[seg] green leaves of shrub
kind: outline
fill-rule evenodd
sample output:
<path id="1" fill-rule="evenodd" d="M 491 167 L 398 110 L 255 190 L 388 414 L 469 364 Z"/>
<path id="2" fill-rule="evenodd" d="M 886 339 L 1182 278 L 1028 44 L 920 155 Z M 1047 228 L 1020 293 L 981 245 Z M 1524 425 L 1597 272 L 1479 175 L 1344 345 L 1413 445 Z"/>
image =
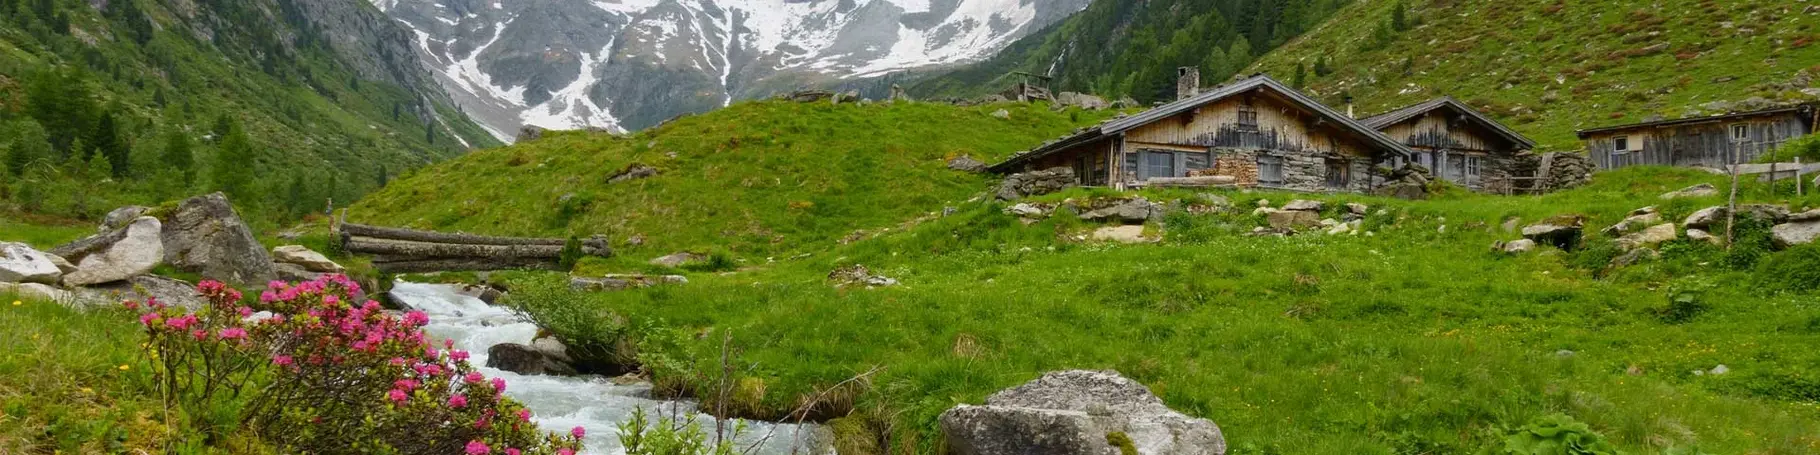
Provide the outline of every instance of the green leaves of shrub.
<path id="1" fill-rule="evenodd" d="M 1570 416 L 1558 413 L 1538 417 L 1506 438 L 1505 452 L 1509 454 L 1536 455 L 1615 455 L 1620 454 L 1602 435 Z"/>
<path id="2" fill-rule="evenodd" d="M 1777 254 L 1768 256 L 1767 259 L 1757 264 L 1756 271 L 1753 276 L 1758 288 L 1773 292 L 1796 292 L 1820 289 L 1820 245 L 1809 244 L 1797 246 Z"/>

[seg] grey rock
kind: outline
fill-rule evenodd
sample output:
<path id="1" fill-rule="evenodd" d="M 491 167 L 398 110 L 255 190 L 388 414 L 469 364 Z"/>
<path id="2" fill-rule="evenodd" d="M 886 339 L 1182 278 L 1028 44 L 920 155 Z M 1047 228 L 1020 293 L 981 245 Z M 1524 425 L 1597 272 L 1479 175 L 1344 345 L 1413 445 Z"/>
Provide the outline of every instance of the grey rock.
<path id="1" fill-rule="evenodd" d="M 6 294 L 15 295 L 23 299 L 43 300 L 67 305 L 72 302 L 73 296 L 71 292 L 53 287 L 49 285 L 41 283 L 0 282 L 0 294 Z"/>
<path id="2" fill-rule="evenodd" d="M 52 258 L 52 255 L 36 250 L 25 244 L 13 242 L 0 242 L 0 282 L 13 283 L 22 282 L 48 284 L 56 284 L 64 272 Z"/>
<path id="3" fill-rule="evenodd" d="M 125 235 L 102 250 L 86 255 L 78 262 L 76 271 L 63 276 L 63 283 L 67 286 L 83 286 L 123 280 L 147 273 L 160 264 L 165 256 L 165 247 L 160 237 L 162 223 L 155 218 L 142 216 L 132 222 L 124 229 Z"/>
<path id="4" fill-rule="evenodd" d="M 1063 454 L 1103 455 L 1120 453 L 1106 440 L 1109 433 L 1124 433 L 1138 453 L 1174 455 L 1217 455 L 1226 453 L 1226 444 L 1218 426 L 1209 420 L 1190 417 L 1170 409 L 1146 387 L 1115 372 L 1074 370 L 1049 373 L 1026 384 L 999 392 L 988 397 L 984 406 L 961 405 L 944 412 L 939 419 L 950 453 L 956 455 L 1010 455 Z"/>
<path id="5" fill-rule="evenodd" d="M 538 140 L 543 136 L 546 131 L 545 129 L 534 125 L 521 125 L 514 141 L 520 143 Z"/>
<path id="6" fill-rule="evenodd" d="M 278 263 L 295 264 L 310 272 L 327 273 L 345 273 L 345 268 L 339 264 L 327 258 L 323 255 L 300 245 L 286 245 L 277 247 L 272 250 L 273 260 Z"/>
<path id="7" fill-rule="evenodd" d="M 83 288 L 78 291 L 89 304 L 102 303 L 111 305 L 126 301 L 146 302 L 153 299 L 170 306 L 192 310 L 199 309 L 208 303 L 197 292 L 194 284 L 182 280 L 154 275 L 140 275 L 121 281 L 112 282 Z"/>
<path id="8" fill-rule="evenodd" d="M 947 167 L 952 170 L 974 173 L 981 173 L 987 171 L 988 167 L 986 163 L 977 160 L 968 155 L 962 155 L 952 159 L 947 162 Z"/>
<path id="9" fill-rule="evenodd" d="M 608 183 L 619 183 L 627 181 L 647 178 L 659 175 L 660 171 L 656 168 L 651 166 L 639 163 L 633 163 L 608 178 Z"/>
<path id="10" fill-rule="evenodd" d="M 1683 225 L 1690 229 L 1704 229 L 1709 228 L 1714 222 L 1722 222 L 1728 211 L 1726 207 L 1722 206 L 1715 206 L 1697 210 L 1684 219 Z"/>
<path id="11" fill-rule="evenodd" d="M 1632 266 L 1645 260 L 1652 260 L 1660 257 L 1660 252 L 1654 249 L 1646 248 L 1635 248 L 1613 259 L 1608 266 L 1610 268 L 1619 268 Z"/>
<path id="12" fill-rule="evenodd" d="M 1006 213 L 1025 218 L 1042 218 L 1048 216 L 1049 210 L 1039 206 L 1026 203 L 1019 203 L 1005 209 Z"/>
<path id="13" fill-rule="evenodd" d="M 1095 241 L 1122 243 L 1149 243 L 1157 240 L 1144 237 L 1144 225 L 1118 225 L 1098 228 L 1090 234 L 1090 238 Z"/>
<path id="14" fill-rule="evenodd" d="M 1815 209 L 1789 215 L 1786 220 L 1788 222 L 1797 222 L 1820 221 L 1820 209 Z"/>
<path id="15" fill-rule="evenodd" d="M 828 278 L 835 283 L 836 287 L 864 286 L 868 288 L 896 286 L 900 283 L 895 279 L 871 273 L 869 269 L 862 265 L 854 265 L 839 267 L 830 272 Z"/>
<path id="16" fill-rule="evenodd" d="M 1584 218 L 1580 216 L 1556 216 L 1524 227 L 1521 232 L 1524 237 L 1542 244 L 1553 245 L 1564 250 L 1571 250 L 1577 247 L 1583 231 Z"/>
<path id="17" fill-rule="evenodd" d="M 298 282 L 314 280 L 324 275 L 324 273 L 312 271 L 300 264 L 280 262 L 274 264 L 274 271 L 277 279 L 282 281 L 291 282 Z"/>
<path id="18" fill-rule="evenodd" d="M 1771 230 L 1772 241 L 1778 246 L 1784 248 L 1812 243 L 1816 238 L 1820 238 L 1820 221 L 1804 221 L 1775 225 Z"/>
<path id="19" fill-rule="evenodd" d="M 1357 215 L 1362 217 L 1369 213 L 1369 208 L 1366 204 L 1358 203 L 1347 203 L 1345 206 L 1349 214 Z"/>
<path id="20" fill-rule="evenodd" d="M 110 211 L 104 218 L 97 232 L 106 232 L 125 227 L 130 222 L 149 211 L 149 208 L 141 206 L 125 206 Z"/>
<path id="21" fill-rule="evenodd" d="M 1704 242 L 1714 244 L 1720 244 L 1721 240 L 1707 231 L 1699 229 L 1690 229 L 1692 228 L 1686 230 L 1686 235 L 1688 239 L 1699 242 Z"/>
<path id="22" fill-rule="evenodd" d="M 569 355 L 565 344 L 551 336 L 544 336 L 534 339 L 530 346 L 537 351 L 554 360 L 565 363 L 570 363 L 574 362 L 573 358 Z"/>
<path id="23" fill-rule="evenodd" d="M 515 343 L 504 343 L 491 346 L 487 352 L 486 366 L 525 375 L 573 375 L 578 372 L 572 365 L 559 361 L 542 351 L 531 346 Z"/>
<path id="24" fill-rule="evenodd" d="M 1105 99 L 1095 95 L 1072 92 L 1060 92 L 1055 99 L 1059 106 L 1067 106 L 1078 107 L 1083 109 L 1094 110 L 1105 109 L 1111 106 Z"/>
<path id="25" fill-rule="evenodd" d="M 1739 206 L 1740 217 L 1773 224 L 1778 224 L 1788 221 L 1791 215 L 1785 206 L 1771 204 L 1744 204 Z M 1699 210 L 1690 215 L 1684 220 L 1683 225 L 1689 228 L 1712 230 L 1725 224 L 1729 210 L 1723 206 L 1715 206 Z"/>
<path id="26" fill-rule="evenodd" d="M 1601 231 L 1604 235 L 1613 236 L 1622 235 L 1642 228 L 1645 226 L 1651 226 L 1660 223 L 1661 219 L 1660 215 L 1652 210 L 1648 212 L 1639 214 L 1634 214 L 1612 225 Z"/>
<path id="27" fill-rule="evenodd" d="M 1510 242 L 1504 243 L 1501 248 L 1504 253 L 1519 254 L 1531 251 L 1535 248 L 1536 244 L 1533 240 L 1527 239 L 1519 239 Z"/>
<path id="28" fill-rule="evenodd" d="M 1324 209 L 1325 205 L 1323 202 L 1310 200 L 1293 200 L 1281 207 L 1281 210 L 1292 211 L 1307 211 L 1318 212 Z"/>
<path id="29" fill-rule="evenodd" d="M 1660 199 L 1670 199 L 1715 196 L 1720 193 L 1713 184 L 1700 184 L 1660 195 Z"/>
<path id="30" fill-rule="evenodd" d="M 597 278 L 581 277 L 571 277 L 570 289 L 580 291 L 615 291 L 649 287 L 661 284 L 684 284 L 688 282 L 686 277 L 679 275 L 657 275 L 613 274 Z"/>
<path id="31" fill-rule="evenodd" d="M 1616 240 L 1617 244 L 1624 248 L 1629 249 L 1650 246 L 1677 239 L 1678 232 L 1674 223 L 1662 223 L 1637 232 L 1625 235 Z"/>
<path id="32" fill-rule="evenodd" d="M 1137 197 L 1120 203 L 1114 206 L 1091 211 L 1078 215 L 1083 220 L 1103 222 L 1110 221 L 1129 223 L 1142 223 L 1148 220 L 1159 218 L 1163 215 L 1164 208 L 1141 197 Z"/>
<path id="33" fill-rule="evenodd" d="M 1001 119 L 1009 119 L 1010 115 L 1009 111 L 1005 109 L 1000 109 L 991 113 L 991 116 Z"/>
<path id="34" fill-rule="evenodd" d="M 664 267 L 677 268 L 696 263 L 705 262 L 709 260 L 709 256 L 690 252 L 678 252 L 672 254 L 656 258 L 650 261 L 650 264 Z"/>
<path id="35" fill-rule="evenodd" d="M 221 192 L 186 199 L 167 217 L 164 228 L 165 262 L 187 272 L 197 273 L 205 277 L 240 285 L 261 285 L 277 277 L 271 257 Z"/>
<path id="36" fill-rule="evenodd" d="M 61 273 L 66 275 L 77 270 L 75 265 L 59 255 L 49 253 L 45 253 L 46 257 L 61 271 Z"/>
<path id="37" fill-rule="evenodd" d="M 1266 220 L 1270 227 L 1279 231 L 1305 229 L 1319 226 L 1320 219 L 1318 213 L 1307 211 L 1296 211 L 1283 210 L 1266 213 Z"/>
<path id="38" fill-rule="evenodd" d="M 1016 200 L 1026 197 L 1052 193 L 1075 185 L 1076 181 L 1073 169 L 1065 167 L 1050 168 L 1051 169 L 1018 173 L 1007 176 L 1001 184 L 996 193 L 996 198 L 1003 200 Z"/>

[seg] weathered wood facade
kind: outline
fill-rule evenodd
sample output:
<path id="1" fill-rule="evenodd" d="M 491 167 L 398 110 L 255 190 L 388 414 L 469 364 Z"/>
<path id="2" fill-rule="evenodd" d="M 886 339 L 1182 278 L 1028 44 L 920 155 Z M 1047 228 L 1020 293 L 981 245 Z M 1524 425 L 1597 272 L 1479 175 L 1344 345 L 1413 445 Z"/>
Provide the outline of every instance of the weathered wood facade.
<path id="1" fill-rule="evenodd" d="M 1735 163 L 1748 163 L 1789 141 L 1813 133 L 1816 128 L 1815 104 L 1808 104 L 1767 110 L 1694 118 L 1661 121 L 1606 127 L 1579 131 L 1578 136 L 1586 145 L 1588 153 L 1600 168 L 1609 169 L 1637 165 L 1658 165 L 1720 167 Z"/>
<path id="2" fill-rule="evenodd" d="M 1412 158 L 1407 147 L 1269 78 L 1257 76 L 1203 93 L 1184 92 L 1185 99 L 1132 116 L 1107 122 L 1017 156 L 990 168 L 999 174 L 1068 166 L 1075 170 L 1079 184 L 1123 188 L 1144 186 L 1153 178 L 1200 176 L 1231 176 L 1239 185 L 1312 191 L 1369 191 L 1374 185 L 1369 176 L 1373 164 Z M 1184 77 L 1193 78 L 1192 72 L 1184 72 Z"/>
<path id="3" fill-rule="evenodd" d="M 1451 97 L 1443 97 L 1360 120 L 1365 124 L 1408 146 L 1414 154 L 1413 161 L 1430 169 L 1438 177 L 1475 190 L 1507 190 L 1515 186 L 1514 179 L 1521 178 L 1513 170 L 1517 155 L 1535 147 L 1533 141 Z"/>

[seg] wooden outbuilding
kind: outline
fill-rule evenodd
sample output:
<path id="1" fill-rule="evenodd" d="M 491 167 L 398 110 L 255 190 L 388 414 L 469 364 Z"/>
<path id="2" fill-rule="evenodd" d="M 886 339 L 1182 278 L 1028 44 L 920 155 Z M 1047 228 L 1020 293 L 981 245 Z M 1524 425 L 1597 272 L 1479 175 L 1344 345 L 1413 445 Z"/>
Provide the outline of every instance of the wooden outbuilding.
<path id="1" fill-rule="evenodd" d="M 992 172 L 1004 174 L 1061 167 L 1073 168 L 1079 185 L 1124 188 L 1148 186 L 1153 179 L 1204 176 L 1227 176 L 1237 185 L 1310 191 L 1368 192 L 1381 182 L 1373 182 L 1371 168 L 1413 158 L 1409 147 L 1267 76 L 1258 75 L 1200 92 L 1196 71 L 1183 71 L 1178 101 L 1130 116 L 1109 121 L 1016 155 L 989 168 Z"/>
<path id="2" fill-rule="evenodd" d="M 1790 141 L 1815 132 L 1817 120 L 1814 103 L 1770 109 L 1711 116 L 1657 121 L 1580 130 L 1577 135 L 1586 145 L 1588 154 L 1600 169 L 1610 169 L 1636 165 L 1656 165 L 1721 167 L 1735 163 L 1748 163 Z"/>
<path id="3" fill-rule="evenodd" d="M 1442 97 L 1359 120 L 1362 124 L 1379 131 L 1409 147 L 1414 154 L 1413 161 L 1431 170 L 1435 176 L 1475 190 L 1507 190 L 1515 186 L 1513 179 L 1520 178 L 1514 170 L 1519 155 L 1534 148 L 1535 142 L 1452 97 Z"/>

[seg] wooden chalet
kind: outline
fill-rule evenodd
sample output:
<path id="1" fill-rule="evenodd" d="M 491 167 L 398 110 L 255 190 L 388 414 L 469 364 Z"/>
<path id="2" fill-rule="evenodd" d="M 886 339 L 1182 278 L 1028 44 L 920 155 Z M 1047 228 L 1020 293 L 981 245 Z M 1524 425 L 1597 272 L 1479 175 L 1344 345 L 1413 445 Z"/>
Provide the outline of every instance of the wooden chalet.
<path id="1" fill-rule="evenodd" d="M 1230 176 L 1238 185 L 1310 191 L 1367 192 L 1377 185 L 1370 176 L 1373 166 L 1413 158 L 1410 148 L 1266 76 L 1254 76 L 1203 92 L 1198 91 L 1198 72 L 1184 68 L 1177 101 L 1127 117 L 1112 120 L 1017 155 L 989 167 L 992 172 L 1004 174 L 1061 167 L 1073 168 L 1078 184 L 1120 188 L 1141 187 L 1154 178 L 1202 176 Z"/>
<path id="2" fill-rule="evenodd" d="M 1648 122 L 1580 130 L 1577 135 L 1586 145 L 1588 154 L 1599 168 L 1608 169 L 1637 165 L 1658 165 L 1720 167 L 1735 163 L 1748 163 L 1788 141 L 1813 133 L 1818 125 L 1814 103 L 1796 106 L 1712 116 Z"/>
<path id="3" fill-rule="evenodd" d="M 1442 97 L 1360 120 L 1364 124 L 1409 147 L 1414 154 L 1413 161 L 1432 170 L 1435 176 L 1475 190 L 1510 188 L 1518 155 L 1536 147 L 1532 140 L 1450 97 Z"/>

